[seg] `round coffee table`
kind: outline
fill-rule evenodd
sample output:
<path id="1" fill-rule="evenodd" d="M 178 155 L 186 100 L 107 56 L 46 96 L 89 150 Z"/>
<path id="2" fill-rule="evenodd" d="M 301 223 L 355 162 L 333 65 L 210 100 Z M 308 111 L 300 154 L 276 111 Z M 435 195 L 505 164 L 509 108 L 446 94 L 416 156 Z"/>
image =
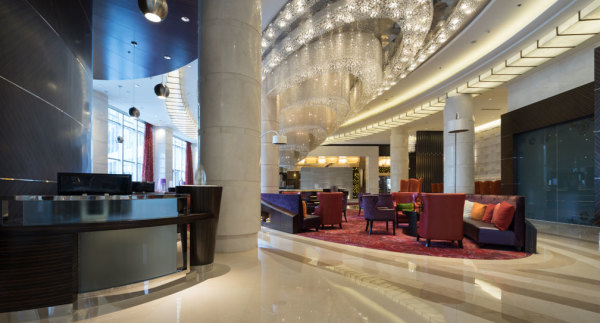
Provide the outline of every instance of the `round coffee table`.
<path id="1" fill-rule="evenodd" d="M 410 211 L 403 211 L 403 212 L 408 218 L 408 227 L 403 228 L 403 233 L 410 236 L 416 236 L 417 234 L 417 222 L 419 219 L 419 214 L 418 212 Z"/>

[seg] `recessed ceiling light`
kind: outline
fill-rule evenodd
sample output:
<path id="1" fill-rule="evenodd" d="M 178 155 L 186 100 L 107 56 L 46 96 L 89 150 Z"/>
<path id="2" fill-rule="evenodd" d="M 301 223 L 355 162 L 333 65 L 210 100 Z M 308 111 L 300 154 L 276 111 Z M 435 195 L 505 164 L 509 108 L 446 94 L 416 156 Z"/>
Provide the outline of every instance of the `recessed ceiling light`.
<path id="1" fill-rule="evenodd" d="M 138 88 L 141 86 L 139 84 L 135 84 L 135 87 Z"/>
<path id="2" fill-rule="evenodd" d="M 169 60 L 171 59 L 171 57 L 167 55 L 166 56 L 165 54 L 164 59 Z"/>
<path id="3" fill-rule="evenodd" d="M 191 20 L 187 17 L 184 16 L 182 17 L 181 18 L 182 21 L 187 23 L 188 22 Z"/>
<path id="4" fill-rule="evenodd" d="M 139 46 L 137 45 L 139 44 L 135 41 L 131 41 L 131 45 L 135 47 Z"/>

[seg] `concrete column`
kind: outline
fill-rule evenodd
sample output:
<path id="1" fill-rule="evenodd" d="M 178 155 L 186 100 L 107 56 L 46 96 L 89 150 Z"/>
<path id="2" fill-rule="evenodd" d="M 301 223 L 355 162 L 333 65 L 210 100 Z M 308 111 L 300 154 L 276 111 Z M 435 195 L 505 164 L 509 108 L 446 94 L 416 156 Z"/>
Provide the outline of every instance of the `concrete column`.
<path id="1" fill-rule="evenodd" d="M 444 111 L 444 192 L 454 192 L 471 194 L 474 193 L 474 133 L 473 102 L 469 95 L 462 94 L 447 99 Z M 455 134 L 449 133 L 448 124 L 449 121 L 456 119 L 456 113 L 460 117 L 458 118 L 467 120 L 466 125 L 467 131 Z"/>
<path id="2" fill-rule="evenodd" d="M 207 183 L 222 186 L 223 192 L 217 233 L 216 252 L 235 252 L 257 248 L 257 233 L 260 227 L 260 123 L 261 75 L 261 0 L 203 0 L 200 7 L 199 43 L 200 149 L 200 160 L 206 171 Z"/>
<path id="3" fill-rule="evenodd" d="M 170 183 L 173 179 L 173 130 L 168 127 L 154 127 L 153 136 L 153 153 L 154 163 L 153 161 L 154 169 L 154 181 L 157 186 L 157 189 L 160 189 L 160 179 L 164 178 L 166 181 L 165 189 L 167 189 Z"/>
<path id="4" fill-rule="evenodd" d="M 400 179 L 408 179 L 409 158 L 408 157 L 408 132 L 402 127 L 397 127 L 392 129 L 390 139 L 390 149 L 391 165 L 390 169 L 391 191 L 396 192 L 400 191 Z"/>
<path id="5" fill-rule="evenodd" d="M 265 133 L 272 130 L 279 131 L 278 111 L 274 99 L 267 98 L 263 93 L 261 107 L 261 132 L 266 135 L 261 138 L 261 193 L 278 193 L 279 185 L 279 146 L 272 144 L 272 138 L 274 133 L 265 134 Z"/>

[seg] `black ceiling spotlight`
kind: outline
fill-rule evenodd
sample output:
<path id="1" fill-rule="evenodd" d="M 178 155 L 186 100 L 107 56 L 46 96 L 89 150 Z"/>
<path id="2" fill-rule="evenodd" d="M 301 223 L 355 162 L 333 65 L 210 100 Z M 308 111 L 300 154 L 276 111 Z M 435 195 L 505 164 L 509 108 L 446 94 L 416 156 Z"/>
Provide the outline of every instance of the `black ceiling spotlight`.
<path id="1" fill-rule="evenodd" d="M 154 87 L 154 91 L 158 98 L 163 100 L 167 98 L 169 96 L 170 92 L 169 88 L 164 84 L 161 82 Z"/>
<path id="2" fill-rule="evenodd" d="M 158 23 L 165 19 L 168 13 L 168 6 L 166 0 L 138 0 L 138 5 L 143 14 L 144 14 L 145 18 L 152 22 Z"/>
<path id="3" fill-rule="evenodd" d="M 139 118 L 140 114 L 140 112 L 137 108 L 133 107 L 132 106 L 129 110 L 129 114 L 130 116 L 135 118 Z"/>

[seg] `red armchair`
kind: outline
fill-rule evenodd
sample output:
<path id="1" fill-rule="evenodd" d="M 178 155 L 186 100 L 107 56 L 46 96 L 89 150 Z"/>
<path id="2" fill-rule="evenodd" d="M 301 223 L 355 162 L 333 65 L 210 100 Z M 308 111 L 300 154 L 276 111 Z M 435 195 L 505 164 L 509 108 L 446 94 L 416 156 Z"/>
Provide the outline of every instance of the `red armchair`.
<path id="1" fill-rule="evenodd" d="M 342 208 L 342 204 L 343 192 L 334 192 L 330 193 L 320 192 L 316 194 L 319 201 L 319 205 L 315 209 L 315 214 L 320 216 L 322 226 L 326 225 L 330 225 L 339 224 L 340 228 L 342 228 L 342 221 L 343 215 Z"/>
<path id="2" fill-rule="evenodd" d="M 422 189 L 422 178 L 420 179 L 411 178 L 410 180 L 409 178 L 409 192 L 416 192 L 420 193 Z"/>
<path id="3" fill-rule="evenodd" d="M 465 194 L 445 194 L 423 193 L 421 197 L 423 205 L 423 212 L 421 213 L 417 231 L 417 241 L 421 238 L 426 238 L 426 247 L 429 247 L 431 240 L 444 240 L 457 241 L 460 248 L 463 247 L 462 241 L 463 237 L 463 212 L 465 200 Z"/>
<path id="4" fill-rule="evenodd" d="M 410 185 L 409 180 L 401 179 L 400 186 L 400 192 L 409 192 L 409 189 Z"/>

